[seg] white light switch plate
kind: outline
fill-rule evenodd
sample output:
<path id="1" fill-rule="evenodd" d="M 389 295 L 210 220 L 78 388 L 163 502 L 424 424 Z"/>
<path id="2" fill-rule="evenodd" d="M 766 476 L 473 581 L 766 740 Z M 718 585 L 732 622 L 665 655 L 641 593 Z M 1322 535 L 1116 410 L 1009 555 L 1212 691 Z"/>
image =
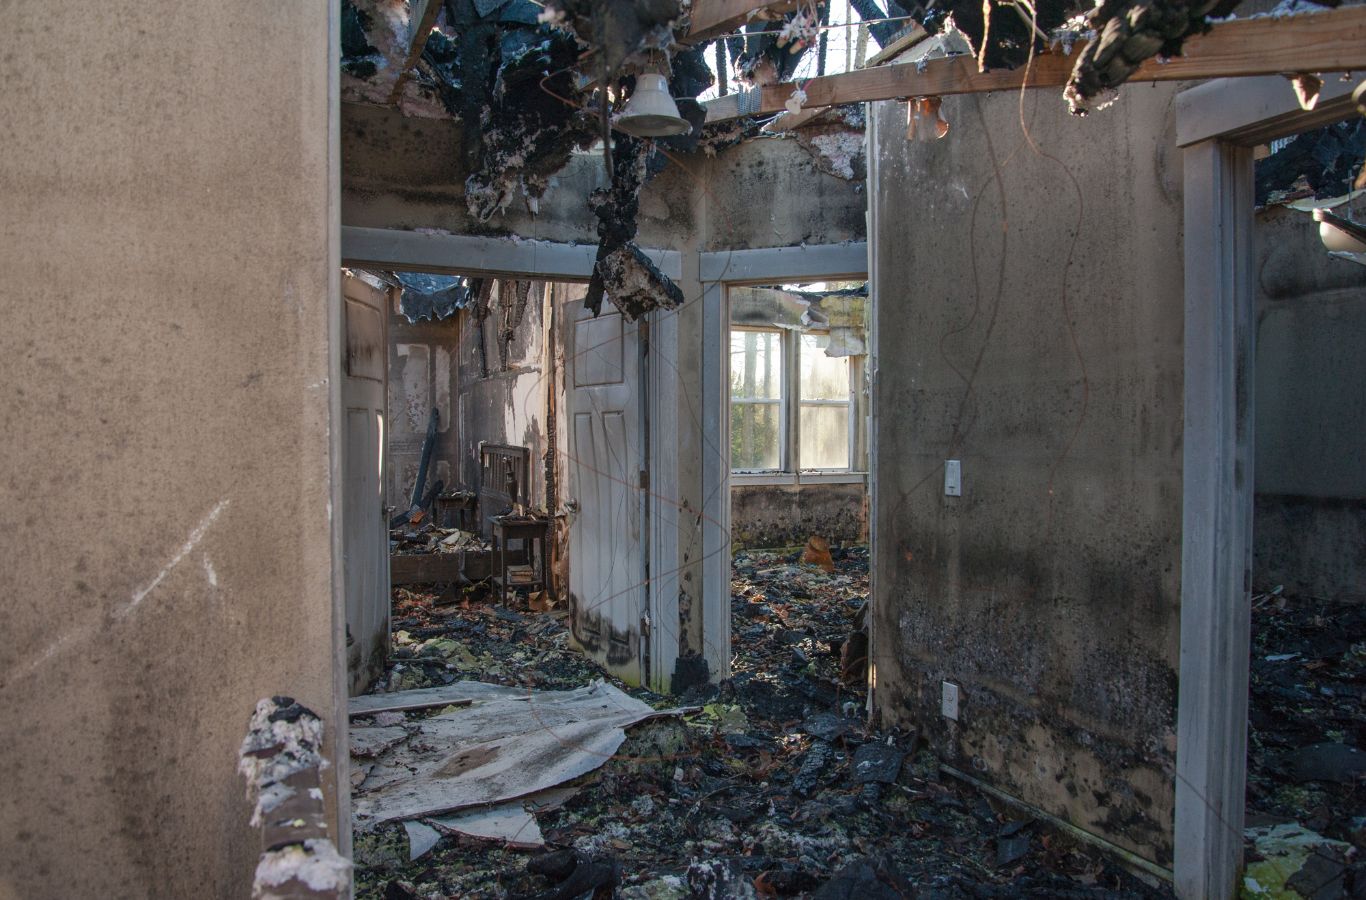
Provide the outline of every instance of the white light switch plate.
<path id="1" fill-rule="evenodd" d="M 944 492 L 946 496 L 962 496 L 962 488 L 961 460 L 945 460 L 944 477 Z"/>
<path id="2" fill-rule="evenodd" d="M 944 681 L 942 685 L 942 713 L 944 717 L 957 721 L 959 716 L 959 685 Z"/>

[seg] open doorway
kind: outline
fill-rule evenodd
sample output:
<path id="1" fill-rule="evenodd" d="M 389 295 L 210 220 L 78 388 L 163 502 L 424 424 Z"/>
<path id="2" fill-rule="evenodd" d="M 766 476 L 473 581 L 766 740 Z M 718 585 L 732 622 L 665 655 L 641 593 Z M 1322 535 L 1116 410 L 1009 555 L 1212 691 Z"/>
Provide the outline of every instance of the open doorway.
<path id="1" fill-rule="evenodd" d="M 1366 437 L 1358 425 L 1366 416 L 1366 365 L 1359 351 L 1366 336 L 1366 255 L 1329 251 L 1342 242 L 1330 231 L 1326 241 L 1313 214 L 1316 208 L 1351 222 L 1366 221 L 1366 197 L 1352 187 L 1366 149 L 1366 123 L 1356 119 L 1306 131 L 1256 148 L 1253 242 L 1256 261 L 1256 331 L 1250 681 L 1245 834 L 1252 849 L 1246 877 L 1267 892 L 1292 888 L 1307 896 L 1327 896 L 1341 889 L 1353 843 L 1362 841 L 1358 779 L 1366 772 L 1366 734 L 1362 706 L 1366 659 Z M 1296 866 L 1285 851 L 1291 843 L 1314 859 Z"/>
<path id="2" fill-rule="evenodd" d="M 1287 828 L 1298 829 L 1301 816 L 1327 828 L 1336 817 L 1321 777 L 1298 782 L 1308 759 L 1358 765 L 1362 753 L 1346 744 L 1360 735 L 1334 722 L 1344 707 L 1360 719 L 1353 687 L 1337 700 L 1336 672 L 1360 667 L 1354 656 L 1331 653 L 1354 626 L 1351 611 L 1325 616 L 1314 593 L 1338 591 L 1344 558 L 1324 533 L 1325 524 L 1341 538 L 1356 506 L 1351 479 L 1362 470 L 1360 437 L 1336 424 L 1351 417 L 1361 370 L 1350 334 L 1359 314 L 1357 259 L 1332 259 L 1307 210 L 1273 209 L 1276 199 L 1327 205 L 1319 192 L 1333 161 L 1290 137 L 1355 118 L 1349 82 L 1331 82 L 1309 110 L 1282 94 L 1278 79 L 1218 80 L 1189 89 L 1178 96 L 1177 139 L 1182 148 L 1185 207 L 1185 361 L 1181 647 L 1177 734 L 1175 887 L 1179 896 L 1229 896 L 1247 878 L 1296 879 L 1313 894 L 1344 883 L 1330 842 L 1300 835 L 1295 852 L 1266 871 Z M 1335 715 L 1312 722 L 1298 715 L 1278 724 L 1277 705 L 1310 706 L 1327 696 L 1333 694 Z M 1290 169 L 1289 178 L 1270 177 L 1276 169 Z"/>
<path id="3" fill-rule="evenodd" d="M 802 705 L 817 697 L 826 708 L 838 707 L 841 691 L 850 705 L 861 707 L 867 674 L 868 532 L 867 389 L 867 282 L 854 280 L 729 287 L 727 292 L 729 312 L 729 448 L 733 682 L 743 691 L 754 683 L 782 698 L 793 694 Z"/>
<path id="4" fill-rule="evenodd" d="M 628 684 L 640 684 L 650 664 L 639 626 L 645 595 L 645 496 L 636 483 L 644 471 L 642 348 L 637 326 L 614 310 L 595 316 L 582 309 L 582 284 L 445 274 L 350 270 L 345 273 L 349 341 L 386 347 L 387 363 L 349 351 L 347 366 L 348 416 L 371 424 L 348 447 L 347 483 L 352 486 L 350 523 L 384 522 L 385 529 L 348 527 L 348 560 L 357 574 L 348 583 L 348 657 L 352 693 L 409 691 L 449 685 L 475 673 L 484 681 L 534 687 L 560 686 L 556 665 L 544 665 L 533 648 L 558 652 L 571 645 L 582 653 L 565 677 L 580 684 L 591 660 Z"/>

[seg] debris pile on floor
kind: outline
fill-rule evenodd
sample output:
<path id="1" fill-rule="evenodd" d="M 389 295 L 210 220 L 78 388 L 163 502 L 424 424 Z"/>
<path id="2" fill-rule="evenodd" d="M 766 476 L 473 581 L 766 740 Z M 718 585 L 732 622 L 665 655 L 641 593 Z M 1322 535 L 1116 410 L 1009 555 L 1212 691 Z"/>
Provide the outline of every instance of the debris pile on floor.
<path id="1" fill-rule="evenodd" d="M 935 757 L 917 747 L 914 733 L 868 729 L 862 679 L 841 680 L 841 656 L 860 622 L 868 587 L 867 548 L 825 547 L 834 571 L 801 563 L 804 549 L 738 553 L 733 598 L 733 678 L 671 699 L 613 682 L 569 646 L 563 612 L 496 607 L 472 590 L 458 602 L 438 607 L 436 594 L 396 589 L 395 656 L 383 685 L 404 690 L 356 698 L 357 832 L 354 839 L 358 898 L 731 898 L 789 896 L 840 898 L 923 897 L 1164 897 L 1098 854 L 941 774 Z M 450 814 L 450 795 L 431 792 L 430 778 L 467 775 L 482 765 L 473 742 L 505 740 L 468 724 L 504 718 L 485 697 L 554 719 L 546 700 L 528 702 L 528 686 L 557 692 L 540 696 L 579 702 L 597 692 L 628 722 L 621 743 L 568 782 L 558 780 L 587 748 L 578 739 L 517 770 L 507 789 L 479 795 L 489 803 Z M 429 705 L 462 698 L 487 705 L 449 708 Z M 413 805 L 389 805 L 398 796 L 413 798 Z M 665 710 L 676 702 L 691 711 Z"/>
<path id="2" fill-rule="evenodd" d="M 1366 895 L 1366 807 L 1362 792 L 1366 784 L 1366 719 L 1362 711 L 1366 693 L 1366 606 L 1284 596 L 1280 588 L 1254 596 L 1250 673 L 1249 740 L 1247 792 L 1247 896 L 1331 898 Z"/>
<path id="3" fill-rule="evenodd" d="M 490 551 L 491 544 L 477 534 L 456 528 L 440 528 L 428 521 L 415 525 L 406 523 L 402 526 L 391 531 L 390 544 L 391 552 L 401 554 L 428 553 L 453 553 L 471 551 Z"/>

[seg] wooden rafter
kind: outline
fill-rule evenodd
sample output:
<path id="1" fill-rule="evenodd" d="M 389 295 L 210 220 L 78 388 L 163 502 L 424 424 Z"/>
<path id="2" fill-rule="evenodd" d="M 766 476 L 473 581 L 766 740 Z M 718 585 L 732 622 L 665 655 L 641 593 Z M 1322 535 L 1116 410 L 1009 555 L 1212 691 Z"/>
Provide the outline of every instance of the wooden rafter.
<path id="1" fill-rule="evenodd" d="M 1208 34 L 1187 39 L 1181 56 L 1165 62 L 1149 59 L 1128 81 L 1151 82 L 1268 75 L 1284 73 L 1366 71 L 1366 5 L 1289 16 L 1254 18 L 1217 23 Z M 1035 60 L 1025 84 L 1025 68 L 979 72 L 970 55 L 939 59 L 923 64 L 896 64 L 815 78 L 799 83 L 808 95 L 803 107 L 821 107 L 847 103 L 994 91 L 1062 87 L 1068 80 L 1076 58 L 1058 53 L 1044 53 Z M 707 123 L 780 112 L 797 84 L 780 83 L 706 102 Z"/>
<path id="2" fill-rule="evenodd" d="M 397 104 L 413 67 L 417 64 L 435 24 L 442 5 L 442 0 L 410 0 L 410 41 L 408 51 L 399 68 L 390 96 L 389 104 Z"/>
<path id="3" fill-rule="evenodd" d="M 893 59 L 911 47 L 928 37 L 928 33 L 918 24 L 912 24 L 902 30 L 885 46 L 866 62 L 863 68 L 870 68 L 880 65 Z"/>
<path id="4" fill-rule="evenodd" d="M 797 0 L 693 0 L 690 29 L 686 41 L 690 43 L 696 43 L 735 31 L 753 18 L 776 18 L 797 8 Z"/>

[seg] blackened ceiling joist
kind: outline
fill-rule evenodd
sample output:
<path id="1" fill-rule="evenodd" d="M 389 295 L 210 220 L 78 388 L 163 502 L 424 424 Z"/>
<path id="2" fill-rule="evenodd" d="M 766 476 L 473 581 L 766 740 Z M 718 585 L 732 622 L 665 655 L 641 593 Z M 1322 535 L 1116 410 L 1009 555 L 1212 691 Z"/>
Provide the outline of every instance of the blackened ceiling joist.
<path id="1" fill-rule="evenodd" d="M 1304 72 L 1342 72 L 1366 70 L 1366 5 L 1287 16 L 1268 16 L 1215 23 L 1208 34 L 1189 38 L 1180 57 L 1147 60 L 1128 80 L 1138 82 L 1197 80 Z M 974 58 L 965 55 L 915 64 L 894 64 L 805 80 L 800 83 L 806 95 L 803 109 L 861 102 L 1033 88 L 1059 88 L 1068 83 L 1076 57 L 1054 52 L 1041 53 L 1028 67 L 979 71 Z M 706 102 L 707 124 L 744 117 L 782 112 L 797 85 L 786 81 Z"/>

